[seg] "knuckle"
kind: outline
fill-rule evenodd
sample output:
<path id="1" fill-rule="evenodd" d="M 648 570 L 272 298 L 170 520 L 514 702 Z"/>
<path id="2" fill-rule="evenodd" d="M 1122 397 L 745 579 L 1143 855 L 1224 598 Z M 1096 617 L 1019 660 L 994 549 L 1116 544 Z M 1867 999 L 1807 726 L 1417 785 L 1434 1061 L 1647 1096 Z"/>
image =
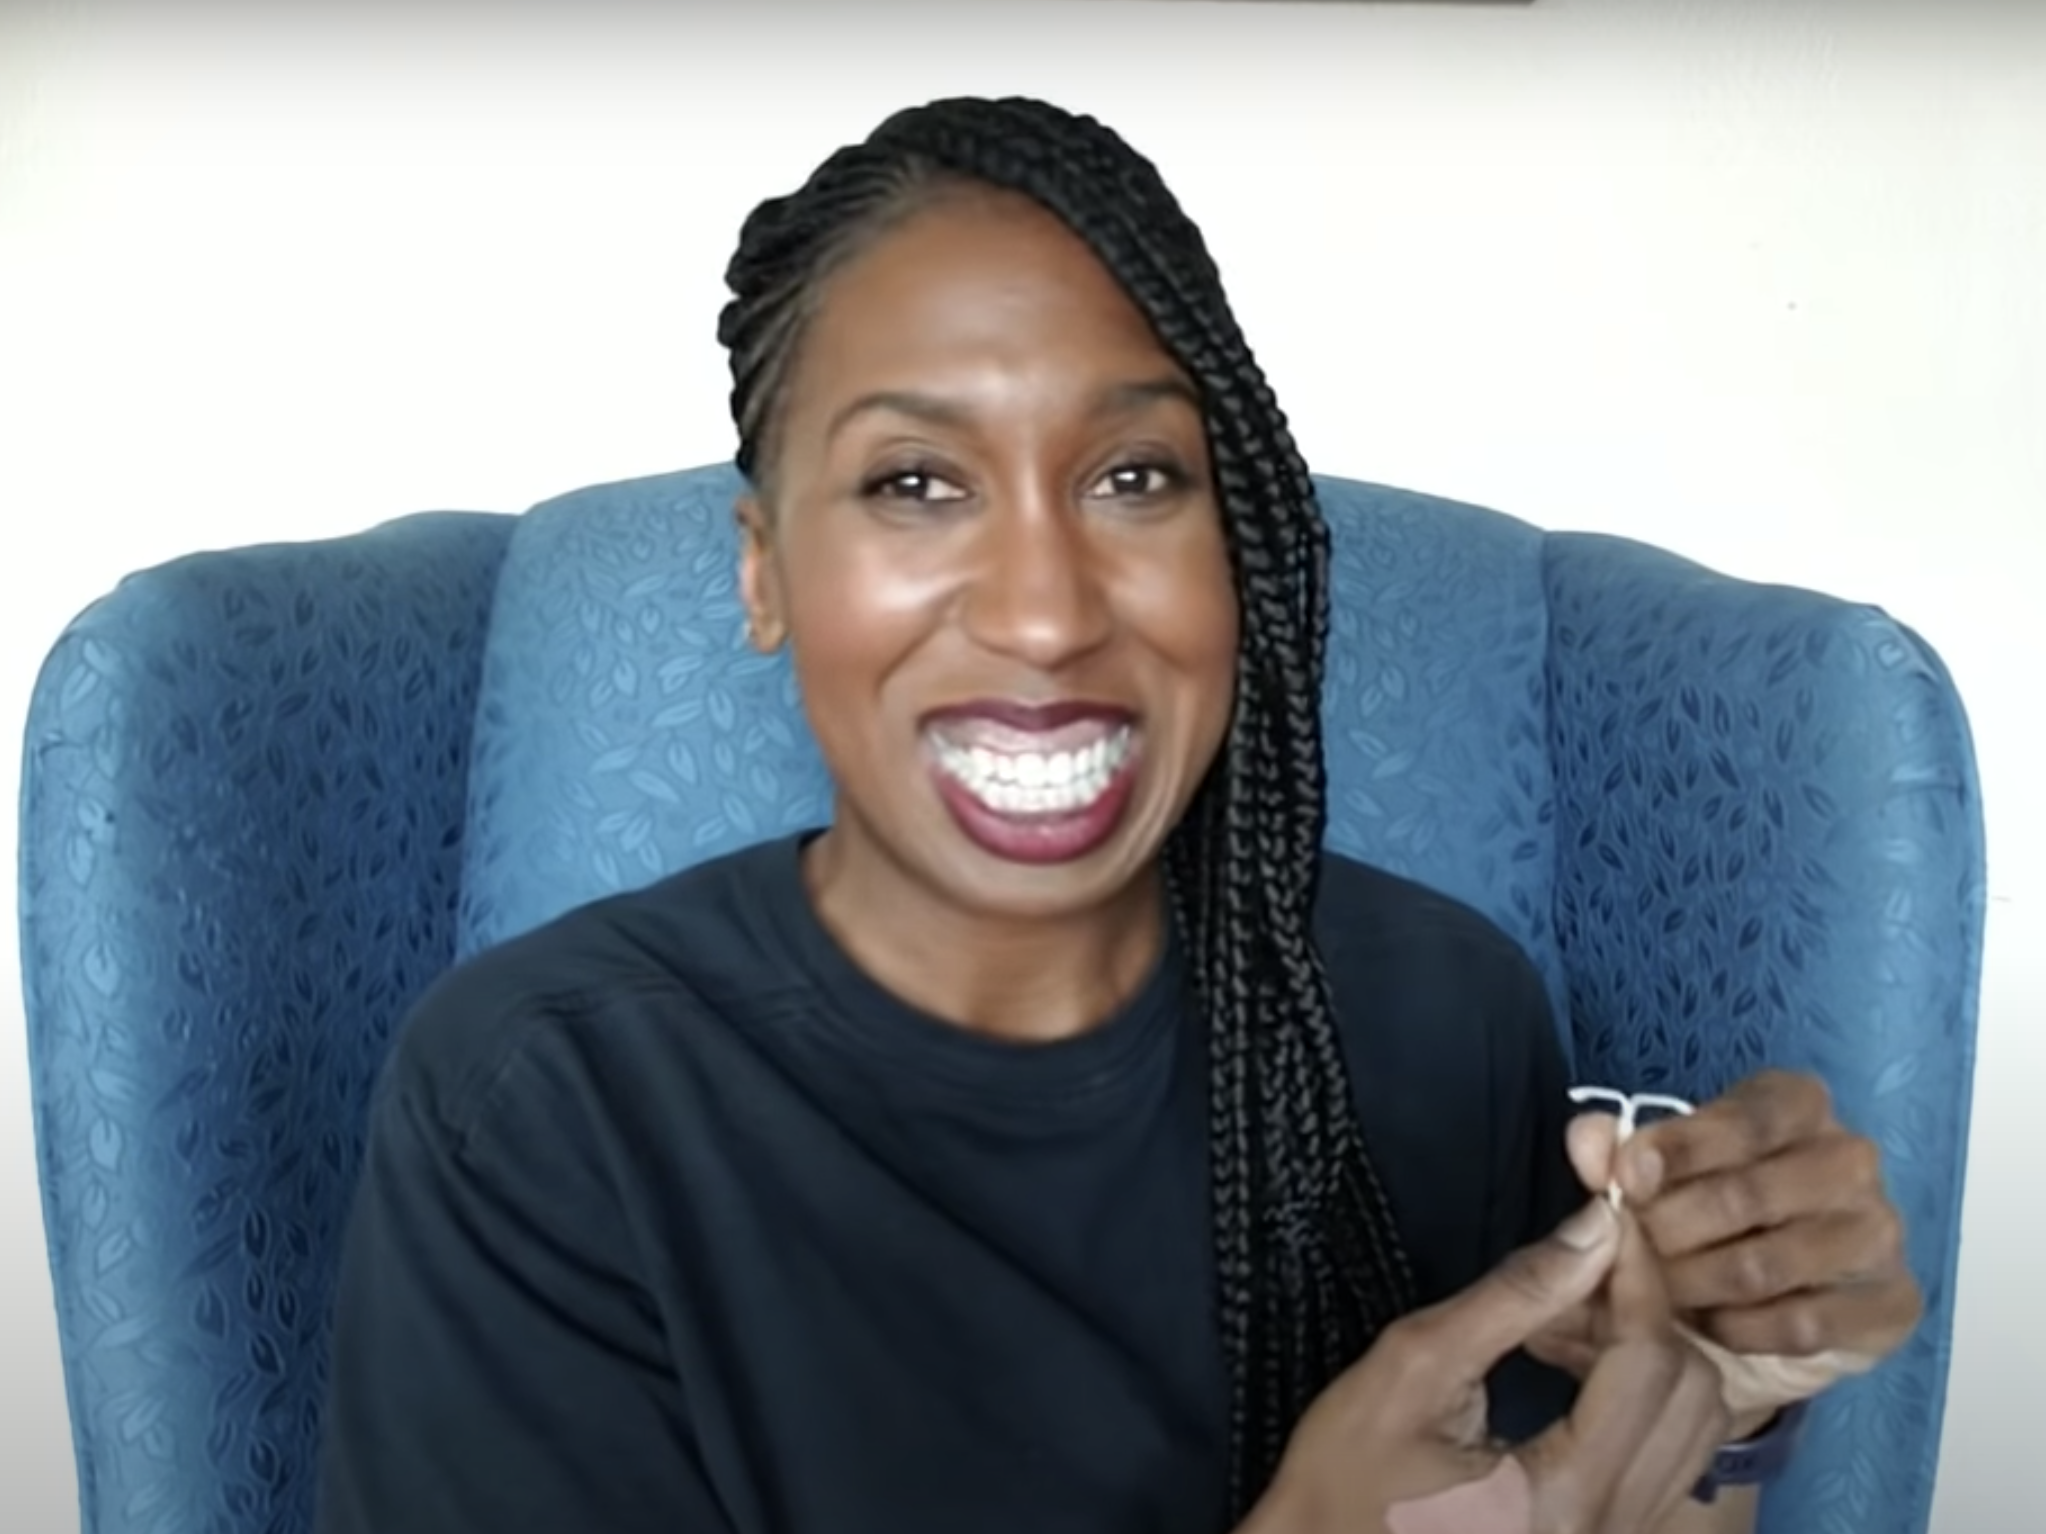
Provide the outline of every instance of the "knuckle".
<path id="1" fill-rule="evenodd" d="M 1824 1080 L 1815 1074 L 1770 1069 L 1756 1078 L 1751 1125 L 1757 1140 L 1771 1144 L 1787 1143 L 1833 1120 L 1832 1092 Z"/>
<path id="2" fill-rule="evenodd" d="M 1768 1067 L 1758 1072 L 1753 1079 L 1756 1095 L 1804 1105 L 1831 1101 L 1825 1080 L 1815 1073 L 1778 1067 Z"/>
<path id="3" fill-rule="evenodd" d="M 1745 1231 L 1767 1222 L 1765 1199 L 1756 1185 L 1756 1180 L 1749 1172 L 1732 1172 L 1715 1179 L 1711 1194 L 1719 1220 L 1726 1229 Z"/>
<path id="4" fill-rule="evenodd" d="M 1711 1317 L 1703 1328 L 1705 1335 L 1716 1345 L 1734 1354 L 1757 1354 L 1776 1355 L 1785 1353 L 1781 1331 L 1772 1312 L 1741 1312 L 1736 1310 Z"/>
<path id="5" fill-rule="evenodd" d="M 1783 1264 L 1775 1249 L 1766 1242 L 1754 1241 L 1736 1248 L 1727 1258 L 1729 1285 L 1737 1298 L 1749 1301 L 1778 1292 L 1784 1286 Z"/>
<path id="6" fill-rule="evenodd" d="M 1872 1255 L 1880 1271 L 1896 1271 L 1906 1267 L 1907 1251 L 1905 1226 L 1900 1214 L 1885 1202 L 1875 1213 L 1870 1241 Z"/>
<path id="7" fill-rule="evenodd" d="M 1402 1382 L 1427 1374 L 1433 1369 L 1440 1352 L 1442 1324 L 1437 1316 L 1425 1312 L 1411 1314 L 1394 1321 L 1382 1331 L 1372 1351 L 1384 1371 L 1391 1376 L 1390 1384 L 1394 1389 Z"/>
<path id="8" fill-rule="evenodd" d="M 1414 1313 L 1393 1322 L 1382 1333 L 1370 1352 L 1378 1366 L 1375 1387 L 1394 1399 L 1419 1399 L 1439 1392 L 1446 1373 L 1450 1371 L 1458 1349 L 1459 1333 L 1466 1329 L 1447 1311 L 1430 1310 Z"/>
<path id="9" fill-rule="evenodd" d="M 1533 1304 L 1547 1304 L 1554 1290 L 1548 1273 L 1536 1250 L 1523 1249 L 1511 1253 L 1494 1271 L 1500 1284 L 1519 1298 Z"/>
<path id="10" fill-rule="evenodd" d="M 1812 1356 L 1826 1350 L 1831 1341 L 1831 1330 L 1821 1304 L 1814 1299 L 1800 1299 L 1786 1304 L 1779 1313 L 1778 1324 L 1782 1351 L 1793 1356 Z"/>
<path id="11" fill-rule="evenodd" d="M 1914 1276 L 1907 1272 L 1903 1281 L 1904 1289 L 1901 1308 L 1902 1335 L 1907 1335 L 1918 1327 L 1925 1318 L 1927 1305 L 1926 1294 Z"/>
<path id="12" fill-rule="evenodd" d="M 1859 1192 L 1882 1189 L 1883 1171 L 1880 1149 L 1872 1139 L 1859 1136 L 1847 1136 L 1842 1153 L 1844 1178 L 1850 1186 Z"/>
<path id="13" fill-rule="evenodd" d="M 1830 1117 L 1833 1111 L 1833 1095 L 1830 1087 L 1823 1077 L 1812 1073 L 1787 1074 L 1787 1081 L 1792 1083 L 1797 1093 L 1808 1110 L 1818 1116 Z"/>

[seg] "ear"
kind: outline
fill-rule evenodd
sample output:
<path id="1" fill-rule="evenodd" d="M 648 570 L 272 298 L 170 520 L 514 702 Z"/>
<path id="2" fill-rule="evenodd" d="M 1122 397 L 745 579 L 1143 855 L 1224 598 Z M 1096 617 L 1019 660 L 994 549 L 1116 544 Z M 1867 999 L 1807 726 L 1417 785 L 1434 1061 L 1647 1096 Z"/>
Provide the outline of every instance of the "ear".
<path id="1" fill-rule="evenodd" d="M 765 507 L 757 497 L 748 493 L 735 503 L 735 517 L 739 530 L 741 547 L 739 573 L 740 592 L 747 616 L 747 637 L 755 648 L 768 654 L 782 646 L 788 633 L 783 589 L 773 539 L 773 523 Z"/>

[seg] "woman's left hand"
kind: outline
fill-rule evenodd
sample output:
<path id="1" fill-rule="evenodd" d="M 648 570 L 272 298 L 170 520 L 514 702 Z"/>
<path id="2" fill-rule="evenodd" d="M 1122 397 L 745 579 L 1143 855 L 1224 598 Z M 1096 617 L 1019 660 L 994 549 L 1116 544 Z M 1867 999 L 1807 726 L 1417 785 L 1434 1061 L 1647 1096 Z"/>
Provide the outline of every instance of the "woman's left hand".
<path id="1" fill-rule="evenodd" d="M 1584 1114 L 1569 1126 L 1569 1154 L 1587 1189 L 1602 1190 L 1614 1179 L 1662 1260 L 1672 1304 L 1723 1372 L 1728 1407 L 1742 1427 L 1757 1427 L 1782 1407 L 1816 1395 L 1840 1379 L 1872 1368 L 1906 1340 L 1922 1315 L 1923 1296 L 1905 1261 L 1901 1219 L 1885 1193 L 1879 1153 L 1871 1140 L 1849 1133 L 1835 1118 L 1827 1089 L 1814 1077 L 1772 1071 L 1750 1079 L 1694 1113 L 1641 1126 L 1614 1158 L 1616 1120 L 1607 1114 Z M 1599 1349 L 1602 1326 L 1594 1308 L 1529 1345 L 1538 1356 L 1580 1374 Z"/>

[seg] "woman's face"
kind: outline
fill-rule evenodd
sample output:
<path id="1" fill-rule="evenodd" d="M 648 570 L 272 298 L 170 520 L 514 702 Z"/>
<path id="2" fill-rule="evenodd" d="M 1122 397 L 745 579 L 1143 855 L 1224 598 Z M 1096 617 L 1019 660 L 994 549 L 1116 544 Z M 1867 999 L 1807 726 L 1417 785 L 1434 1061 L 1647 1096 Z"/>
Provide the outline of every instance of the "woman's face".
<path id="1" fill-rule="evenodd" d="M 906 875 L 956 908 L 1021 918 L 1076 914 L 1114 898 L 1150 869 L 1221 745 L 1232 709 L 1239 617 L 1195 391 L 1143 318 L 1087 247 L 1051 215 L 1014 195 L 973 192 L 948 197 L 891 230 L 829 279 L 803 338 L 773 435 L 770 503 L 743 502 L 744 590 L 759 644 L 790 643 L 809 718 L 839 791 L 836 864 Z"/>

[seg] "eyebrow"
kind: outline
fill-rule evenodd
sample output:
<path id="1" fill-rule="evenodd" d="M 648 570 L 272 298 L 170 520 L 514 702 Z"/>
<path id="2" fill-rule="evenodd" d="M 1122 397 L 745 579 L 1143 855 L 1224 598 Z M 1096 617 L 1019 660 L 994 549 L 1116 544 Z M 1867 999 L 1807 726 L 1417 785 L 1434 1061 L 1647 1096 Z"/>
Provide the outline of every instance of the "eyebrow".
<path id="1" fill-rule="evenodd" d="M 828 424 L 825 440 L 829 441 L 854 420 L 870 413 L 885 412 L 907 416 L 939 427 L 956 429 L 971 423 L 972 411 L 943 397 L 913 391 L 883 390 L 862 395 L 838 411 Z M 1171 376 L 1113 384 L 1101 390 L 1089 402 L 1089 415 L 1130 415 L 1164 400 L 1178 400 L 1199 413 L 1202 404 L 1198 392 L 1181 378 Z"/>

